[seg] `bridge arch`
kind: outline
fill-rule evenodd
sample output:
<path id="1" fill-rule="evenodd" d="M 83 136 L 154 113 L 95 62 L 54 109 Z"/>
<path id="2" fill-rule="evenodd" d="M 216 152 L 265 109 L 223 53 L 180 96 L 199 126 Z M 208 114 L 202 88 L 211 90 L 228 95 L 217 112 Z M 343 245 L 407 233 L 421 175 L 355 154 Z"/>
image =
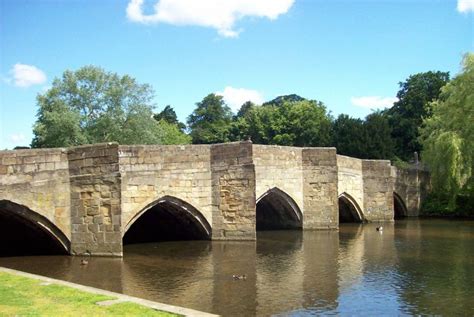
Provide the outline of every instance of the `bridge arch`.
<path id="1" fill-rule="evenodd" d="M 393 192 L 393 197 L 394 207 L 393 205 L 394 213 L 394 219 L 398 219 L 409 216 L 408 215 L 407 208 L 405 203 L 401 197 L 400 195 L 395 192 Z"/>
<path id="2" fill-rule="evenodd" d="M 70 241 L 64 233 L 53 223 L 45 217 L 23 205 L 7 200 L 0 200 L 0 256 L 23 255 L 58 254 L 69 254 L 70 248 Z"/>
<path id="3" fill-rule="evenodd" d="M 365 218 L 361 208 L 355 199 L 351 195 L 344 191 L 338 198 L 339 212 L 339 223 L 346 223 L 350 222 L 355 223 L 360 223 L 365 222 Z"/>
<path id="4" fill-rule="evenodd" d="M 123 231 L 123 243 L 125 244 L 175 240 L 210 240 L 212 235 L 212 230 L 210 225 L 200 211 L 190 204 L 174 196 L 164 196 L 147 205 L 130 220 Z"/>
<path id="5" fill-rule="evenodd" d="M 275 187 L 267 191 L 256 200 L 256 227 L 257 231 L 262 230 L 300 229 L 302 228 L 302 212 L 293 198 L 283 191 L 276 187 Z"/>

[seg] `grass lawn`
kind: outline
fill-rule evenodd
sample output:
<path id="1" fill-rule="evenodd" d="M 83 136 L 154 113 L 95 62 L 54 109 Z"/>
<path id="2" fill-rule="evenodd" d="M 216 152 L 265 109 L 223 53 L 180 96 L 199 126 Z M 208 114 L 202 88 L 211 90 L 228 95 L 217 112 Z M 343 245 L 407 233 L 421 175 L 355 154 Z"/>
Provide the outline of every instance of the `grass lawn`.
<path id="1" fill-rule="evenodd" d="M 108 306 L 98 306 L 96 302 L 115 299 L 114 297 L 89 293 L 64 286 L 52 284 L 46 285 L 43 281 L 28 278 L 7 273 L 0 272 L 0 316 L 34 315 L 49 316 L 130 316 L 177 316 L 177 315 L 156 310 L 133 303 L 126 302 L 118 303 Z"/>

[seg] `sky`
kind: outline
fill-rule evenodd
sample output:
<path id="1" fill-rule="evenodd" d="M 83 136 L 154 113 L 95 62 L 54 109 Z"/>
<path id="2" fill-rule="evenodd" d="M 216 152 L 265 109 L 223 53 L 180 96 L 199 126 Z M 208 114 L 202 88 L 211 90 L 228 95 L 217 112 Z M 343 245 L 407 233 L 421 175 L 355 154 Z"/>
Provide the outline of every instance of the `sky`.
<path id="1" fill-rule="evenodd" d="M 159 112 L 167 105 L 171 105 L 184 123 L 197 103 L 210 93 L 219 93 L 235 112 L 247 99 L 260 104 L 281 95 L 294 93 L 306 98 L 322 101 L 334 117 L 344 112 L 353 117 L 363 118 L 374 110 L 392 106 L 401 83 L 413 74 L 432 70 L 447 71 L 453 76 L 459 72 L 463 54 L 474 51 L 474 0 L 143 0 L 0 0 L 0 149 L 11 149 L 16 146 L 28 146 L 33 136 L 32 130 L 38 109 L 35 96 L 48 90 L 55 78 L 59 78 L 65 70 L 76 70 L 85 65 L 97 65 L 108 71 L 134 77 L 140 83 L 150 84 L 155 90 L 155 112 Z"/>

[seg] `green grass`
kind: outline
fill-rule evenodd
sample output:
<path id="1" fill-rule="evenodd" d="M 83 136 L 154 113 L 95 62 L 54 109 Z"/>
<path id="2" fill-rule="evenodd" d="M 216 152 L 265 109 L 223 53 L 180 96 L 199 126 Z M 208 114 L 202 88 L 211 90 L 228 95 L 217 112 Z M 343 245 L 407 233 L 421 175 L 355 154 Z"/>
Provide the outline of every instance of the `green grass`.
<path id="1" fill-rule="evenodd" d="M 177 315 L 156 310 L 133 303 L 127 302 L 118 303 L 108 306 L 98 306 L 96 302 L 114 299 L 114 297 L 89 293 L 65 286 L 52 284 L 48 285 L 41 285 L 42 281 L 2 272 L 0 272 L 0 316 L 113 316 L 177 316 Z"/>

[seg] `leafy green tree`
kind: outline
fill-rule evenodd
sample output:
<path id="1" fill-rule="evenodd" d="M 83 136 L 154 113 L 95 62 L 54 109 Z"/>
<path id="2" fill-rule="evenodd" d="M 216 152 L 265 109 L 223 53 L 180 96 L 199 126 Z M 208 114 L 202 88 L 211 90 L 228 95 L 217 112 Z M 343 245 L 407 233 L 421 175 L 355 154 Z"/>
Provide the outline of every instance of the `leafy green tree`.
<path id="1" fill-rule="evenodd" d="M 230 133 L 232 118 L 232 113 L 230 109 L 223 100 L 223 97 L 215 94 L 209 94 L 200 102 L 196 103 L 196 108 L 188 118 L 187 122 L 191 131 L 192 143 L 197 144 L 206 144 L 226 142 L 230 140 Z"/>
<path id="2" fill-rule="evenodd" d="M 249 101 L 246 101 L 241 107 L 237 113 L 238 114 L 234 117 L 236 118 L 240 118 L 245 117 L 245 116 L 252 108 L 256 106 L 253 102 Z"/>
<path id="3" fill-rule="evenodd" d="M 339 154 L 360 158 L 367 158 L 366 150 L 367 146 L 365 129 L 363 120 L 357 118 L 353 118 L 341 113 L 333 123 L 332 133 L 332 145 L 336 147 Z"/>
<path id="4" fill-rule="evenodd" d="M 288 96 L 277 97 L 275 102 L 268 102 L 261 106 L 246 104 L 242 107 L 232 125 L 232 140 L 244 139 L 250 136 L 253 142 L 259 144 L 271 144 L 301 146 L 326 146 L 330 144 L 331 134 L 331 119 L 324 105 L 320 102 L 312 100 L 307 100 L 295 95 L 290 98 L 284 98 Z"/>
<path id="5" fill-rule="evenodd" d="M 286 102 L 287 103 L 293 103 L 306 100 L 306 99 L 298 95 L 294 94 L 289 94 L 291 95 L 285 95 L 279 96 L 270 101 L 264 103 L 263 106 L 273 105 L 274 106 L 280 106 Z"/>
<path id="6" fill-rule="evenodd" d="M 37 96 L 37 103 L 39 107 L 36 122 L 33 129 L 34 137 L 32 141 L 32 147 L 62 147 L 103 142 L 118 142 L 122 144 L 153 144 L 163 142 L 160 127 L 157 121 L 153 120 L 152 104 L 153 90 L 148 84 L 137 84 L 136 80 L 127 75 L 121 76 L 94 66 L 85 66 L 76 71 L 65 71 L 60 79 L 56 78 L 48 91 Z"/>
<path id="7" fill-rule="evenodd" d="M 180 130 L 184 131 L 186 127 L 184 123 L 180 122 L 177 117 L 176 113 L 173 108 L 169 105 L 168 105 L 159 113 L 154 115 L 155 120 L 159 121 L 163 120 L 171 124 L 177 125 Z"/>
<path id="8" fill-rule="evenodd" d="M 418 130 L 424 117 L 430 116 L 431 111 L 428 105 L 431 101 L 437 99 L 440 93 L 440 89 L 449 81 L 449 73 L 440 71 L 434 72 L 431 71 L 412 75 L 403 83 L 399 83 L 400 89 L 397 94 L 398 101 L 394 103 L 393 107 L 386 111 L 392 130 L 392 136 L 395 142 L 396 154 L 401 159 L 408 160 L 413 157 L 413 152 L 420 152 L 421 146 L 418 140 L 419 135 Z"/>
<path id="9" fill-rule="evenodd" d="M 161 144 L 187 144 L 191 143 L 191 136 L 187 135 L 181 130 L 177 124 L 170 123 L 163 119 L 158 122 L 161 138 Z"/>
<path id="10" fill-rule="evenodd" d="M 448 209 L 453 210 L 456 206 L 456 199 L 460 194 L 467 197 L 467 201 L 471 202 L 470 209 L 474 200 L 474 181 L 473 177 L 474 163 L 474 54 L 465 54 L 463 61 L 463 71 L 441 89 L 441 94 L 438 100 L 434 101 L 430 104 L 432 116 L 424 119 L 421 130 L 421 141 L 423 145 L 422 159 L 431 168 L 433 190 L 440 195 L 445 195 L 449 200 Z"/>
<path id="11" fill-rule="evenodd" d="M 369 159 L 391 159 L 394 154 L 394 143 L 391 134 L 391 130 L 388 119 L 381 111 L 377 111 L 368 115 L 365 119 L 364 125 L 365 152 L 363 157 Z"/>

